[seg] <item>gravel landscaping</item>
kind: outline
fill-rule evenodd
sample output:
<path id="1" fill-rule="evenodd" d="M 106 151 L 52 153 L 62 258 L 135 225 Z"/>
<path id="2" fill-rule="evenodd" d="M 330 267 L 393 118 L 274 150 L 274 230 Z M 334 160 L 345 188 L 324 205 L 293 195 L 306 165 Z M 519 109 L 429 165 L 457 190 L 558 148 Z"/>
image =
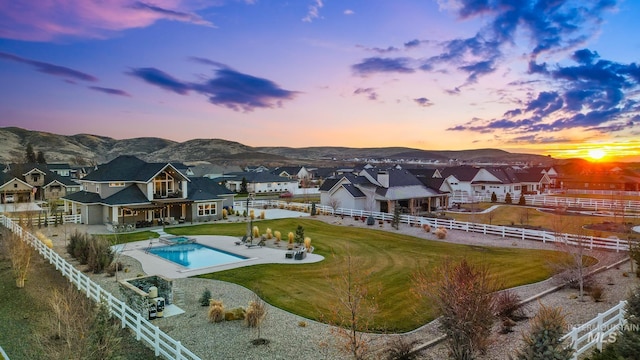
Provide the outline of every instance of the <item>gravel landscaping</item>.
<path id="1" fill-rule="evenodd" d="M 267 345 L 254 345 L 250 342 L 258 337 L 257 332 L 246 327 L 242 321 L 228 321 L 210 324 L 207 320 L 207 307 L 202 307 L 198 301 L 205 288 L 210 290 L 214 299 L 223 301 L 225 308 L 244 307 L 253 299 L 254 293 L 238 285 L 212 280 L 187 278 L 175 280 L 176 304 L 186 312 L 179 315 L 152 320 L 159 327 L 203 359 L 341 359 L 346 357 L 337 350 L 330 326 L 303 318 L 268 305 L 268 314 L 261 328 L 260 337 L 270 340 Z M 584 301 L 577 300 L 577 291 L 563 288 L 530 302 L 526 308 L 528 317 L 534 316 L 541 303 L 547 306 L 560 306 L 564 311 L 568 325 L 580 325 L 625 299 L 631 290 L 640 283 L 635 276 L 622 276 L 631 266 L 626 262 L 594 275 L 595 280 L 604 288 L 604 301 L 596 302 L 587 296 Z M 463 244 L 544 249 L 553 249 L 555 245 L 458 231 L 449 231 L 444 241 Z M 498 334 L 499 324 L 494 333 L 494 341 L 484 359 L 504 359 L 521 345 L 521 334 L 528 328 L 528 320 L 517 322 L 513 332 L 506 334 Z M 397 335 L 371 335 L 372 339 L 378 346 L 395 337 L 401 336 L 409 340 L 419 340 L 423 344 L 439 337 L 437 320 L 411 332 Z M 539 283 L 513 288 L 523 300 L 559 285 L 551 279 Z M 399 230 L 392 229 L 390 224 L 369 226 L 432 240 L 437 240 L 433 233 L 426 233 L 423 229 L 402 224 Z M 145 275 L 138 261 L 123 255 L 120 260 L 126 265 L 127 272 L 120 273 L 119 279 Z M 623 260 L 626 254 L 607 253 L 587 251 L 587 255 L 597 257 L 600 261 L 594 268 L 599 268 Z M 446 347 L 441 343 L 426 348 L 420 353 L 423 359 L 440 359 L 448 357 Z M 91 275 L 93 279 L 115 295 L 120 295 L 115 278 L 103 274 Z M 347 218 L 316 216 L 318 220 L 337 225 L 367 227 L 365 223 Z M 55 248 L 60 254 L 64 253 L 63 236 L 53 236 Z"/>

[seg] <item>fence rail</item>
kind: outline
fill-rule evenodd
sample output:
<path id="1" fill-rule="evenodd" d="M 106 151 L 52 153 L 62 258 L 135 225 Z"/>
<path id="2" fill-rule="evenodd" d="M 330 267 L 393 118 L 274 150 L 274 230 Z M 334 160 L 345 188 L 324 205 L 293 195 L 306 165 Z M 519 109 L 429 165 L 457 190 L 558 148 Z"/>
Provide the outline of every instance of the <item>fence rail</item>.
<path id="1" fill-rule="evenodd" d="M 52 226 L 55 224 L 60 222 L 61 218 L 57 216 L 52 215 L 43 217 L 35 216 L 19 218 L 11 218 L 12 221 L 19 224 L 22 222 L 29 222 L 35 226 L 41 226 L 46 224 L 48 226 Z M 73 215 L 62 215 L 62 224 L 73 223 L 80 224 L 82 219 L 80 214 Z"/>
<path id="2" fill-rule="evenodd" d="M 540 230 L 466 222 L 401 214 L 400 222 L 410 225 L 421 226 L 427 224 L 432 227 L 443 227 L 450 230 L 457 230 L 518 239 L 567 244 L 583 246 L 591 250 L 596 249 L 604 249 L 618 252 L 629 250 L 629 245 L 627 241 L 616 238 L 607 238 L 592 236 L 587 236 L 564 233 L 559 233 Z M 315 205 L 317 212 L 324 214 L 365 218 L 371 215 L 375 220 L 392 221 L 394 214 L 379 212 L 342 208 L 334 209 L 328 206 L 320 205 Z M 259 208 L 280 208 L 307 212 L 311 211 L 312 204 L 298 203 L 289 203 L 278 200 L 253 200 L 248 206 Z M 237 202 L 233 205 L 241 209 L 246 206 L 246 202 Z"/>
<path id="3" fill-rule="evenodd" d="M 571 331 L 563 336 L 561 341 L 571 341 L 571 346 L 575 351 L 572 359 L 576 360 L 581 355 L 595 347 L 601 351 L 603 347 L 603 343 L 607 343 L 615 340 L 614 334 L 625 326 L 626 322 L 625 315 L 626 301 L 621 301 L 616 305 L 603 313 L 599 313 L 596 317 L 585 323 L 577 327 L 573 327 Z"/>
<path id="4" fill-rule="evenodd" d="M 32 246 L 73 284 L 81 291 L 85 292 L 86 296 L 97 302 L 104 302 L 108 307 L 112 315 L 121 321 L 122 328 L 129 327 L 135 334 L 137 340 L 144 340 L 154 351 L 156 356 L 162 356 L 167 359 L 184 360 L 199 360 L 200 358 L 182 345 L 180 341 L 176 341 L 126 304 L 105 290 L 51 249 L 33 235 L 26 231 L 15 222 L 0 214 L 0 223 Z"/>

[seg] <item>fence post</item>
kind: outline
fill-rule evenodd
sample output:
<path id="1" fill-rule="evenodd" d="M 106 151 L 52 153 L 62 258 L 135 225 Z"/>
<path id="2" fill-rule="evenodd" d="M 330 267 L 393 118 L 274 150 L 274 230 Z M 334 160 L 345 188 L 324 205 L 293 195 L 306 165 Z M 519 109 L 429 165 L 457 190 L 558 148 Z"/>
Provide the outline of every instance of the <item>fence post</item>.
<path id="1" fill-rule="evenodd" d="M 156 357 L 160 355 L 160 342 L 159 329 L 156 325 L 154 329 L 155 332 L 154 335 L 154 343 L 155 355 Z"/>
<path id="2" fill-rule="evenodd" d="M 598 313 L 597 320 L 597 327 L 596 331 L 600 333 L 600 337 L 597 337 L 598 340 L 596 344 L 597 349 L 601 351 L 602 350 L 602 346 L 604 339 L 602 338 L 604 335 L 604 330 L 602 325 L 603 319 L 602 313 Z"/>

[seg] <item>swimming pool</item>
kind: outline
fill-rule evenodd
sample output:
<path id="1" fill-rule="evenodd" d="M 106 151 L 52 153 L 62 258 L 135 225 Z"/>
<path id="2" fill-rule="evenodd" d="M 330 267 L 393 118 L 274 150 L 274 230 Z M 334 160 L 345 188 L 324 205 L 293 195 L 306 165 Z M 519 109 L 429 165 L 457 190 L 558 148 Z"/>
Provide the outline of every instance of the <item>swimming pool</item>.
<path id="1" fill-rule="evenodd" d="M 198 243 L 189 243 L 187 244 L 181 244 L 156 247 L 149 249 L 148 252 L 180 265 L 188 269 L 194 269 L 214 266 L 241 261 L 250 258 L 203 245 Z"/>

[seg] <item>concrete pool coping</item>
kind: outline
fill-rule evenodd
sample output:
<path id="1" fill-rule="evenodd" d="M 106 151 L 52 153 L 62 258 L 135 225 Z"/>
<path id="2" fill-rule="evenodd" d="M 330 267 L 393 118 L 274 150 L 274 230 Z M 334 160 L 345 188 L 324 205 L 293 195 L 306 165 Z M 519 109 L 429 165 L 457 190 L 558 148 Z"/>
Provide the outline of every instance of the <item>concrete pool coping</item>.
<path id="1" fill-rule="evenodd" d="M 151 275 L 161 275 L 171 279 L 184 278 L 213 272 L 260 264 L 305 264 L 318 262 L 324 260 L 323 256 L 312 253 L 307 254 L 303 260 L 296 260 L 284 257 L 287 252 L 286 245 L 281 249 L 266 247 L 248 247 L 244 245 L 235 245 L 241 239 L 231 236 L 207 235 L 188 236 L 195 239 L 197 243 L 246 257 L 247 259 L 231 263 L 195 269 L 189 269 L 155 255 L 147 252 L 150 247 L 168 246 L 158 239 L 147 240 L 128 243 L 123 247 L 122 254 L 133 258 L 140 262 L 145 273 Z"/>

